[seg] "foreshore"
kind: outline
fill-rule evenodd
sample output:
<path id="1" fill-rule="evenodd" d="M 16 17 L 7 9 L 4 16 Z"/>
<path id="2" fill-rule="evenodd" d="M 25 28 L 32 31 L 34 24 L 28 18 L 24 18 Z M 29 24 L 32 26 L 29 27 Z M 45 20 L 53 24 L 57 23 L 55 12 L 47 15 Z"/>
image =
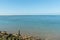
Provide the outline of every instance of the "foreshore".
<path id="1" fill-rule="evenodd" d="M 6 32 L 8 31 L 2 31 L 4 32 L 0 31 L 0 40 L 43 40 L 41 38 L 37 36 L 35 37 L 31 35 L 26 35 L 22 36 L 20 33 L 20 31 L 17 32 L 19 33 L 13 33 L 15 34 L 11 33 Z"/>

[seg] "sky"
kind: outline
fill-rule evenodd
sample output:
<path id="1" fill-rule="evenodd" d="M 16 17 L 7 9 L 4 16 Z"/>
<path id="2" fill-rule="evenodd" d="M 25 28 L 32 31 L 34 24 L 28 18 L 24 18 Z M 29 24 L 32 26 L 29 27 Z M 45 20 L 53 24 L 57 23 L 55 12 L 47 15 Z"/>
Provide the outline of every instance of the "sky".
<path id="1" fill-rule="evenodd" d="M 60 14 L 60 0 L 0 0 L 0 15 L 34 15 L 47 14 Z"/>

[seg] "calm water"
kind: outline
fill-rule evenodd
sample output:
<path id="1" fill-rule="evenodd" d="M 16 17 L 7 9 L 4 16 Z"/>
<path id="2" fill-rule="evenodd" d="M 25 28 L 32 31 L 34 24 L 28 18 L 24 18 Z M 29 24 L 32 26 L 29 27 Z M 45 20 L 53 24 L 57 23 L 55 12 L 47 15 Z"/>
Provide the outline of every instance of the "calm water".
<path id="1" fill-rule="evenodd" d="M 17 32 L 20 28 L 21 32 L 22 33 L 26 33 L 34 35 L 38 35 L 42 37 L 48 38 L 48 39 L 52 40 L 52 39 L 55 40 L 60 40 L 59 36 L 60 38 L 60 16 L 56 15 L 52 16 L 54 15 L 47 15 L 43 16 L 45 15 L 37 16 L 38 15 L 32 16 L 34 15 L 30 16 L 29 15 L 27 16 L 22 15 L 20 16 L 0 16 L 0 30 L 3 31 L 4 31 L 4 30 L 12 33 Z M 51 38 L 51 39 L 50 39 L 50 38 Z"/>

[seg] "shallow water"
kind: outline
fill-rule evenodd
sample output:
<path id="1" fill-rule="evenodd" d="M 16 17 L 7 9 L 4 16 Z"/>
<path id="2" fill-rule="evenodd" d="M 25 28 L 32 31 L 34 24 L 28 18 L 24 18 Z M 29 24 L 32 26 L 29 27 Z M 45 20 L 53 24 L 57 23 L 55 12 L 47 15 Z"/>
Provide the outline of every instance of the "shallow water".
<path id="1" fill-rule="evenodd" d="M 0 16 L 0 30 L 3 31 L 7 31 L 11 33 L 19 32 L 18 31 L 20 28 L 21 32 L 21 33 L 25 34 L 38 35 L 41 37 L 46 38 L 46 40 L 48 39 L 51 40 L 60 40 L 59 36 L 60 38 L 60 16 L 58 15 L 17 15 L 15 16 Z"/>

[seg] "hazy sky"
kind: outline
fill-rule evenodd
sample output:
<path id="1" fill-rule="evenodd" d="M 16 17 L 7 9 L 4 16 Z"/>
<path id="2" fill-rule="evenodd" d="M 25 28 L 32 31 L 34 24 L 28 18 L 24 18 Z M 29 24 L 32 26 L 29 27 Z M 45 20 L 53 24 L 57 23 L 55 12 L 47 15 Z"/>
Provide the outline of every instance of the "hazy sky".
<path id="1" fill-rule="evenodd" d="M 13 14 L 11 15 L 16 14 L 60 14 L 60 0 L 0 0 L 0 15 L 6 15 Z"/>

